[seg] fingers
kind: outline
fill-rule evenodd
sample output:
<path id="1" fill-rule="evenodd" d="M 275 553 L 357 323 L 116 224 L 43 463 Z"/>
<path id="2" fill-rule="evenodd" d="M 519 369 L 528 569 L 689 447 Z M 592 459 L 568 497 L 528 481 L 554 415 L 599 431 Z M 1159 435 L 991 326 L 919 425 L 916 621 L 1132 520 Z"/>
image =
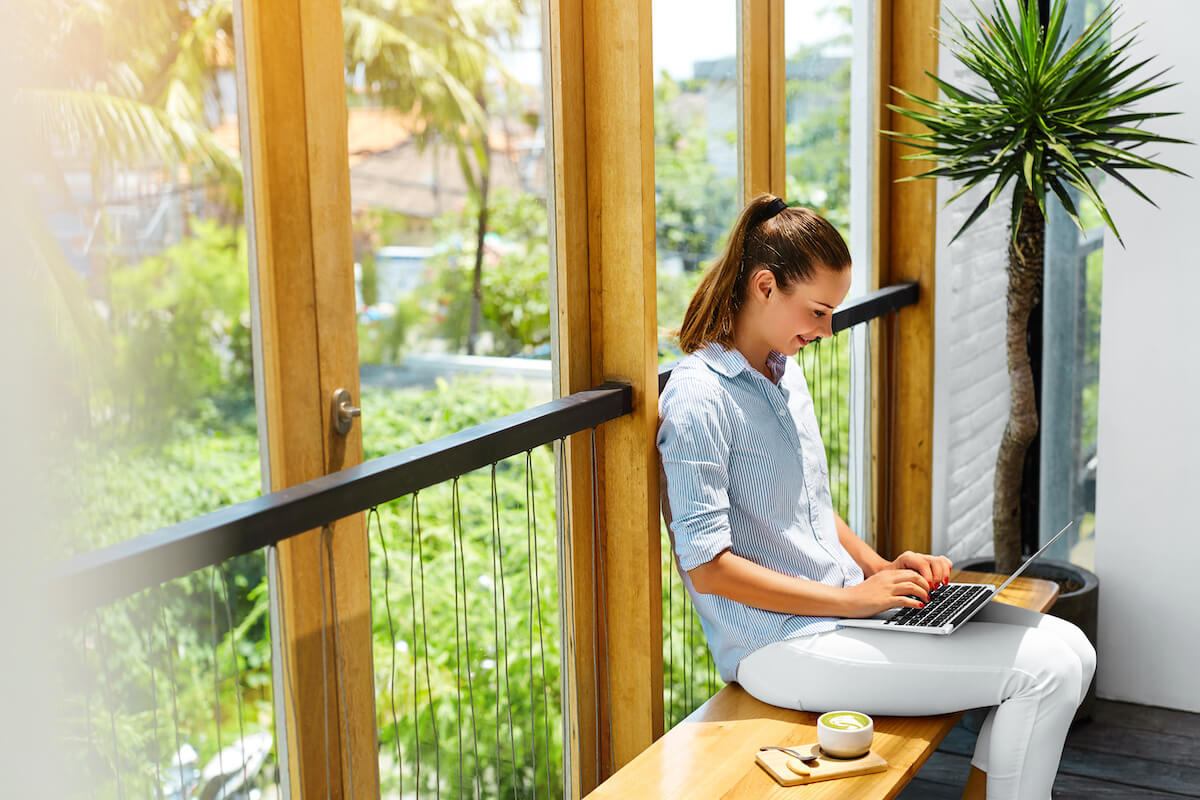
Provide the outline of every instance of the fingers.
<path id="1" fill-rule="evenodd" d="M 910 551 L 906 551 L 896 560 L 896 564 L 902 568 L 906 568 L 918 573 L 931 588 L 934 584 L 934 575 L 930 565 L 931 557 Z"/>
<path id="2" fill-rule="evenodd" d="M 892 602 L 889 608 L 899 608 L 903 607 L 916 608 L 923 608 L 925 605 L 925 601 L 917 599 L 908 595 L 897 595 L 892 598 Z"/>
<path id="3" fill-rule="evenodd" d="M 934 585 L 931 577 L 927 577 L 917 570 L 911 569 L 905 571 L 907 580 L 911 581 L 913 585 L 922 590 L 926 598 L 928 597 L 928 592 Z"/>
<path id="4" fill-rule="evenodd" d="M 904 553 L 896 562 L 899 566 L 918 572 L 926 581 L 929 586 L 935 588 L 949 582 L 952 563 L 947 557 L 914 553 L 910 551 Z"/>

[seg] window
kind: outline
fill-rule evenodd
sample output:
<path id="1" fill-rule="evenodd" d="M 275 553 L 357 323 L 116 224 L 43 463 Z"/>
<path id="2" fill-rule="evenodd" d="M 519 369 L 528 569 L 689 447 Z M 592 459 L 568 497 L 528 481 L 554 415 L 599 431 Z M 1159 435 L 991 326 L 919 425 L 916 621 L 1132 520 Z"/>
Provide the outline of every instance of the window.
<path id="1" fill-rule="evenodd" d="M 728 0 L 709 0 L 704 3 L 655 0 L 653 9 L 656 237 L 659 341 L 660 358 L 669 359 L 680 355 L 670 334 L 680 326 L 685 308 L 707 265 L 721 252 L 725 239 L 742 206 L 738 174 L 737 4 Z M 705 19 L 703 27 L 691 24 L 694 19 Z"/>
<path id="2" fill-rule="evenodd" d="M 1076 523 L 1054 546 L 1048 556 L 1066 560 L 1092 570 L 1094 566 L 1095 492 L 1097 464 L 1097 407 L 1099 383 L 1099 344 L 1104 227 L 1096 207 L 1075 189 L 1067 189 L 1080 213 L 1082 233 L 1055 198 L 1048 201 L 1042 310 L 1042 358 L 1039 441 L 1040 445 L 1038 547 L 1050 539 L 1068 520 Z M 1069 2 L 1066 23 L 1079 31 L 1102 10 L 1096 3 Z M 1101 190 L 1103 177 L 1092 175 L 1092 182 Z"/>
<path id="3" fill-rule="evenodd" d="M 249 275 L 243 210 L 244 196 L 238 134 L 232 6 L 218 3 L 134 4 L 125 0 L 101 0 L 87 4 L 46 4 L 25 41 L 41 82 L 21 90 L 20 99 L 40 128 L 40 151 L 30 160 L 27 181 L 40 246 L 34 271 L 45 278 L 46 294 L 62 323 L 54 327 L 54 340 L 72 366 L 58 390 L 68 393 L 83 421 L 61 453 L 59 484 L 75 494 L 63 501 L 71 509 L 60 551 L 74 552 L 92 549 L 253 497 L 261 491 L 253 380 Z"/>

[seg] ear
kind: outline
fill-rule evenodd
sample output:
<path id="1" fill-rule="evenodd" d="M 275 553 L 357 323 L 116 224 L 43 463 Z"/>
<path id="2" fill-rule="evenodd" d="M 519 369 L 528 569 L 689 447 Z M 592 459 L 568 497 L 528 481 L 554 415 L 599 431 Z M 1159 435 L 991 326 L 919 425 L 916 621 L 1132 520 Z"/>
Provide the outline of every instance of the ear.
<path id="1" fill-rule="evenodd" d="M 748 285 L 748 294 L 756 299 L 764 302 L 778 289 L 775 278 L 769 269 L 762 268 L 757 270 L 751 278 Z"/>

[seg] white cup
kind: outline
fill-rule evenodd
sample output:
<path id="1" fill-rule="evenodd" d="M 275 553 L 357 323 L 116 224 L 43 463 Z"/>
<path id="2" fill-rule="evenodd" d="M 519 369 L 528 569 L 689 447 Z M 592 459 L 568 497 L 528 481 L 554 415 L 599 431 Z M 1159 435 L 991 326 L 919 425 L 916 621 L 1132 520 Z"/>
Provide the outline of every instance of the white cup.
<path id="1" fill-rule="evenodd" d="M 868 715 L 855 711 L 843 710 L 828 712 L 820 716 L 817 722 L 818 742 L 825 753 L 836 758 L 855 758 L 866 754 L 870 749 L 873 739 L 873 721 Z"/>

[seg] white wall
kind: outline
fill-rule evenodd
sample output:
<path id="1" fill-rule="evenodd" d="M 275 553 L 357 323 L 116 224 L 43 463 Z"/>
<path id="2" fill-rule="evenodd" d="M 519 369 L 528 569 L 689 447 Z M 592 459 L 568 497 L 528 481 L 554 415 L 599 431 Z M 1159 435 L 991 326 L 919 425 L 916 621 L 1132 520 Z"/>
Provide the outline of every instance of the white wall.
<path id="1" fill-rule="evenodd" d="M 949 241 L 992 185 L 988 181 L 942 209 L 941 205 L 956 191 L 956 185 L 939 179 L 937 189 L 939 210 L 936 222 L 933 460 L 931 549 L 955 560 L 992 553 L 992 508 L 995 459 L 1007 417 L 1009 384 L 1004 351 L 1007 229 L 1011 190 L 1007 192 L 952 245 Z M 939 76 L 955 85 L 972 82 L 968 73 L 944 46 L 939 52 Z M 965 20 L 978 18 L 969 0 L 943 0 L 942 16 L 952 13 Z"/>
<path id="2" fill-rule="evenodd" d="M 1100 370 L 1096 531 L 1096 571 L 1100 577 L 1098 694 L 1105 697 L 1200 712 L 1200 620 L 1197 609 L 1200 558 L 1200 349 L 1195 336 L 1200 287 L 1200 264 L 1197 213 L 1200 202 L 1200 180 L 1137 171 L 1134 182 L 1162 207 L 1159 211 L 1112 182 L 1103 190 L 1113 217 L 1125 241 L 1125 249 L 1108 233 L 1104 248 Z M 1193 34 L 1200 19 L 1200 6 L 1169 0 L 1142 0 L 1125 8 L 1122 31 L 1141 21 L 1139 57 L 1157 56 L 1151 67 L 1173 67 L 1167 77 L 1182 84 L 1147 102 L 1147 108 L 1185 112 L 1147 126 L 1160 133 L 1195 140 L 1200 129 L 1200 52 Z M 1200 146 L 1158 147 L 1162 160 L 1194 176 L 1200 176 Z"/>

